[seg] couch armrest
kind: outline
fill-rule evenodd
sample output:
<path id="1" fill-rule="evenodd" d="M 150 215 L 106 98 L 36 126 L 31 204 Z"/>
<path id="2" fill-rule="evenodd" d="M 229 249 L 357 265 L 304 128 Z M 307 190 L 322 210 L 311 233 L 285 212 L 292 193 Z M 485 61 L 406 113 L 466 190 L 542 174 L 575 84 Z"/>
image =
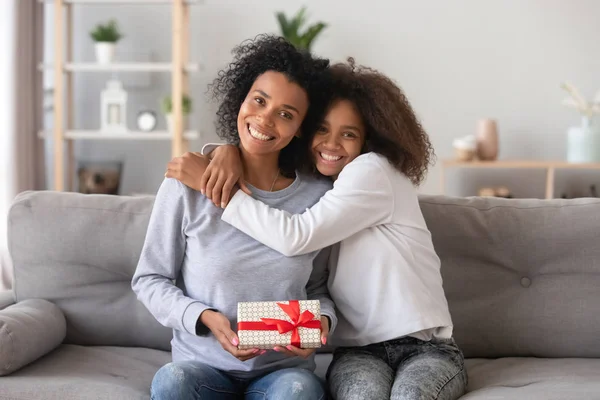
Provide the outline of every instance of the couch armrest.
<path id="1" fill-rule="evenodd" d="M 0 376 L 9 374 L 38 359 L 60 345 L 66 336 L 66 321 L 62 312 L 55 304 L 41 299 L 29 299 L 17 303 L 0 310 Z"/>
<path id="2" fill-rule="evenodd" d="M 0 310 L 1 310 L 13 304 L 15 304 L 14 293 L 11 291 L 0 291 Z"/>

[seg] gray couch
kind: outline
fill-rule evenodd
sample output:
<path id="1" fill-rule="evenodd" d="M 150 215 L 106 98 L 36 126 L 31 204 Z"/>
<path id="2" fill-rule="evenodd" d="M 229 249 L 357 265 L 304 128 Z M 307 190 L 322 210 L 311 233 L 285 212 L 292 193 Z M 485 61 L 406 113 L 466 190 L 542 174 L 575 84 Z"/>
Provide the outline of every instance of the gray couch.
<path id="1" fill-rule="evenodd" d="M 465 353 L 470 385 L 464 399 L 600 399 L 600 199 L 554 200 L 517 200 L 421 196 L 421 204 L 441 259 L 445 288 L 455 325 L 455 339 Z M 0 376 L 0 399 L 147 399 L 152 378 L 158 367 L 170 361 L 169 346 L 171 331 L 159 325 L 137 300 L 129 285 L 143 241 L 153 201 L 152 196 L 139 198 L 48 192 L 28 192 L 17 196 L 9 215 L 9 246 L 15 267 L 14 294 L 0 296 Z M 323 374 L 330 359 L 330 354 L 318 354 L 319 373 Z"/>

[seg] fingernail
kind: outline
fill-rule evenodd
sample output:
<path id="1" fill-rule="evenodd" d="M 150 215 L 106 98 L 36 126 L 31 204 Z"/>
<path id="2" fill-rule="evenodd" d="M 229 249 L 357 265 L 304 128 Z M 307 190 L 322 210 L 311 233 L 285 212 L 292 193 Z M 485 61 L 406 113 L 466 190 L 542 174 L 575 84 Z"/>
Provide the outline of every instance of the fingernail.
<path id="1" fill-rule="evenodd" d="M 281 351 L 276 347 L 274 347 L 273 350 L 277 352 Z"/>
<path id="2" fill-rule="evenodd" d="M 257 349 L 254 349 L 253 354 L 255 354 L 259 352 L 261 350 Z"/>
<path id="3" fill-rule="evenodd" d="M 226 203 L 222 202 L 221 204 L 221 208 L 225 208 L 226 207 Z"/>
<path id="4" fill-rule="evenodd" d="M 204 195 L 205 193 L 205 192 L 202 188 L 201 190 L 201 194 Z"/>
<path id="5" fill-rule="evenodd" d="M 323 337 L 322 343 L 325 344 L 327 343 L 327 337 Z"/>
<path id="6" fill-rule="evenodd" d="M 261 355 L 265 354 L 266 352 L 266 350 L 262 350 L 260 354 Z"/>
<path id="7" fill-rule="evenodd" d="M 289 345 L 285 347 L 289 350 L 292 351 L 292 347 L 293 346 Z"/>
<path id="8" fill-rule="evenodd" d="M 232 344 L 236 346 L 239 344 L 239 343 L 237 339 L 238 338 L 234 338 L 233 340 L 232 338 Z"/>

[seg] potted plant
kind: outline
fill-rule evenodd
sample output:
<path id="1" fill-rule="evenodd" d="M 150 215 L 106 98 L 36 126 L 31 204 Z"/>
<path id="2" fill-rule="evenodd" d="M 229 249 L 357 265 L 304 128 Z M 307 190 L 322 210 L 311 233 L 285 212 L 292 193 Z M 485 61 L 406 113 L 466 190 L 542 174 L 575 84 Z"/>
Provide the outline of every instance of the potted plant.
<path id="1" fill-rule="evenodd" d="M 95 49 L 97 62 L 101 64 L 106 64 L 110 63 L 114 60 L 115 46 L 118 41 L 124 37 L 119 30 L 116 21 L 112 20 L 104 24 L 98 24 L 90 33 L 91 38 L 95 41 Z"/>
<path id="2" fill-rule="evenodd" d="M 284 13 L 280 12 L 276 14 L 282 36 L 297 48 L 303 50 L 310 52 L 312 44 L 317 37 L 327 26 L 324 22 L 318 22 L 308 27 L 301 33 L 301 29 L 306 22 L 305 7 L 303 7 L 296 13 L 292 19 L 288 20 Z"/>
<path id="3" fill-rule="evenodd" d="M 162 110 L 165 115 L 167 126 L 168 132 L 173 132 L 173 127 L 174 125 L 172 111 L 172 101 L 171 96 L 166 96 L 162 102 Z M 192 101 L 189 96 L 184 94 L 182 98 L 183 129 L 184 131 L 187 127 L 188 123 L 188 117 L 191 112 L 192 108 Z"/>
<path id="4" fill-rule="evenodd" d="M 569 128 L 567 134 L 567 161 L 575 163 L 600 162 L 600 121 L 595 116 L 600 114 L 600 91 L 597 92 L 593 100 L 589 101 L 585 99 L 577 89 L 569 83 L 565 82 L 560 86 L 569 93 L 569 96 L 562 101 L 564 106 L 577 110 L 581 116 L 581 125 Z"/>

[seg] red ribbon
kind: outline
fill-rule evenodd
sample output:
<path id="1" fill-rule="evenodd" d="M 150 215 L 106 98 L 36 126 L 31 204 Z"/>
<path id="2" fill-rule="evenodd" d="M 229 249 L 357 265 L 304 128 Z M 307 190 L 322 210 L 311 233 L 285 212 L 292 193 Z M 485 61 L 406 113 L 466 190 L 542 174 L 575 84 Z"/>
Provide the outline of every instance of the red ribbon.
<path id="1" fill-rule="evenodd" d="M 289 304 L 277 303 L 280 308 L 289 316 L 292 322 L 277 319 L 261 318 L 261 322 L 238 322 L 238 330 L 261 330 L 265 331 L 272 330 L 276 330 L 281 334 L 292 331 L 291 345 L 299 348 L 301 345 L 298 329 L 300 327 L 319 329 L 321 328 L 321 322 L 317 320 L 313 320 L 314 314 L 307 310 L 300 314 L 299 300 L 290 300 Z"/>

